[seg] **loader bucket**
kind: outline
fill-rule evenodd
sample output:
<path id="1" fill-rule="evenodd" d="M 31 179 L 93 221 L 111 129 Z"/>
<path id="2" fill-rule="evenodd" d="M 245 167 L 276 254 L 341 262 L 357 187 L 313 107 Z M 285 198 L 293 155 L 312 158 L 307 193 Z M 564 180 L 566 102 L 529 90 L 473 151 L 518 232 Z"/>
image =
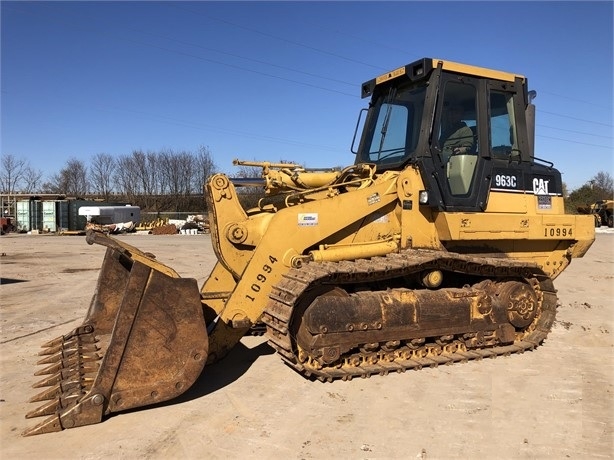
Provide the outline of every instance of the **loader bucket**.
<path id="1" fill-rule="evenodd" d="M 40 354 L 44 357 L 37 363 L 47 365 L 35 375 L 48 375 L 33 387 L 50 387 L 30 400 L 48 402 L 27 414 L 26 418 L 49 416 L 43 422 L 23 432 L 24 436 L 39 434 L 100 422 L 105 415 L 133 408 L 162 402 L 180 395 L 192 385 L 201 373 L 207 359 L 208 341 L 200 294 L 196 280 L 179 277 L 175 271 L 155 260 L 154 257 L 120 241 L 96 232 L 87 232 L 87 243 L 105 245 L 107 249 L 95 292 L 84 323 L 68 334 L 45 343 Z"/>

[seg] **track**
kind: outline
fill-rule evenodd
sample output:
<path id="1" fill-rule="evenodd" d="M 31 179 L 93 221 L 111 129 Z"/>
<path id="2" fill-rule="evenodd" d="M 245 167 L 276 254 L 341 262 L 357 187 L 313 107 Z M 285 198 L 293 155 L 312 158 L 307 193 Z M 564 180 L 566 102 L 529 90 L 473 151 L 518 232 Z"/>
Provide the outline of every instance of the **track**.
<path id="1" fill-rule="evenodd" d="M 270 343 L 286 363 L 304 375 L 326 381 L 337 379 L 349 380 L 355 377 L 365 378 L 375 374 L 380 375 L 425 367 L 435 367 L 440 365 L 524 352 L 540 345 L 549 332 L 556 315 L 557 297 L 551 280 L 536 266 L 504 258 L 480 257 L 427 250 L 407 250 L 400 253 L 364 260 L 305 264 L 302 268 L 290 270 L 274 288 L 262 319 L 267 326 L 267 337 Z M 329 366 L 297 349 L 296 338 L 292 336 L 292 319 L 301 298 L 309 289 L 323 285 L 352 286 L 375 283 L 402 277 L 433 269 L 444 270 L 448 273 L 475 276 L 483 279 L 502 280 L 521 277 L 530 283 L 538 296 L 538 311 L 532 323 L 516 334 L 516 339 L 512 344 L 504 345 L 489 344 L 478 349 L 467 340 L 467 334 L 458 334 L 444 342 L 427 337 L 424 341 L 400 342 L 393 350 L 381 343 L 378 349 L 365 348 L 365 344 L 356 343 L 356 350 L 342 356 L 338 362 Z"/>

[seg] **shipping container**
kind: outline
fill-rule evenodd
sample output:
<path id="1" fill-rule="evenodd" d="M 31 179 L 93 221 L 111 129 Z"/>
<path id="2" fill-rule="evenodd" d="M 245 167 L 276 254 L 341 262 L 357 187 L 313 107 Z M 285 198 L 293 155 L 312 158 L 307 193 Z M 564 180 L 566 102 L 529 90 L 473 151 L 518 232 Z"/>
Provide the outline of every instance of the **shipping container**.
<path id="1" fill-rule="evenodd" d="M 58 231 L 70 230 L 69 221 L 69 201 L 65 200 L 57 200 L 56 203 L 56 220 L 58 227 Z"/>
<path id="2" fill-rule="evenodd" d="M 39 203 L 41 203 L 42 211 L 41 215 L 42 219 L 42 225 L 40 229 L 45 232 L 56 232 L 57 228 L 56 219 L 56 201 L 43 201 Z"/>
<path id="3" fill-rule="evenodd" d="M 30 210 L 31 208 L 31 203 L 28 199 L 28 201 L 17 201 L 16 205 L 16 228 L 18 232 L 29 232 L 32 228 L 32 223 Z"/>

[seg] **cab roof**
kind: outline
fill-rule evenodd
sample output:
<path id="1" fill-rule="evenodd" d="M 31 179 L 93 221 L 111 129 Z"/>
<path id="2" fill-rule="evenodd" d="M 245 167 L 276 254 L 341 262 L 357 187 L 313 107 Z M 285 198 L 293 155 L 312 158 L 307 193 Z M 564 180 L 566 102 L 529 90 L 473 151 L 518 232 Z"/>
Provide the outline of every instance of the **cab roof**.
<path id="1" fill-rule="evenodd" d="M 362 98 L 371 95 L 376 86 L 403 76 L 412 80 L 419 80 L 426 77 L 430 72 L 440 64 L 443 70 L 478 77 L 513 82 L 520 78 L 524 83 L 526 80 L 524 76 L 517 74 L 496 70 L 434 58 L 424 58 L 381 75 L 373 79 L 366 82 L 362 85 Z"/>

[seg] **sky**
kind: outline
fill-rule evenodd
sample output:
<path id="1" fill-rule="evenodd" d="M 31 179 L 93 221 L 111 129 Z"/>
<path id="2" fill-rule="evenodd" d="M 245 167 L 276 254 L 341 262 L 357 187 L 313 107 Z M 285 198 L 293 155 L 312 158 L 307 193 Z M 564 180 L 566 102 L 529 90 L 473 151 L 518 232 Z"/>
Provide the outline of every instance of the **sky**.
<path id="1" fill-rule="evenodd" d="M 355 161 L 350 149 L 359 112 L 369 102 L 360 98 L 360 84 L 383 73 L 427 56 L 522 74 L 537 93 L 536 156 L 554 162 L 570 191 L 583 185 L 599 171 L 614 172 L 613 121 L 613 1 L 604 2 L 481 2 L 398 1 L 392 2 L 19 2 L 1 1 L 1 154 L 24 159 L 47 178 L 60 171 L 72 157 L 88 164 L 94 154 L 127 155 L 136 150 L 157 152 L 166 149 L 195 152 L 201 147 L 207 147 L 219 171 L 233 174 L 233 158 L 254 161 L 292 161 L 312 168 L 350 165 Z"/>

